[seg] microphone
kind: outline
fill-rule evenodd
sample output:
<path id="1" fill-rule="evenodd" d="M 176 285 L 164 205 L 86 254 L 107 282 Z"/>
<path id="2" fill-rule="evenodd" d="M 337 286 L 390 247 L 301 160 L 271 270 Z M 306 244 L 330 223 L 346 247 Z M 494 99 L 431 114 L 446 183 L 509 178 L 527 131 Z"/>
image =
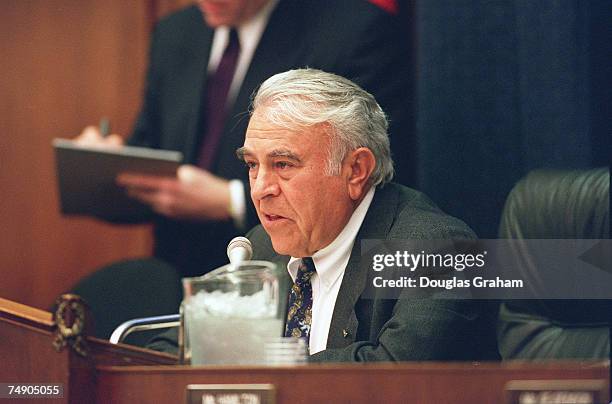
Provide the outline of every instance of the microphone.
<path id="1" fill-rule="evenodd" d="M 227 255 L 231 265 L 236 266 L 243 261 L 250 260 L 253 254 L 252 245 L 249 239 L 245 237 L 240 236 L 232 239 L 229 243 L 227 247 Z"/>

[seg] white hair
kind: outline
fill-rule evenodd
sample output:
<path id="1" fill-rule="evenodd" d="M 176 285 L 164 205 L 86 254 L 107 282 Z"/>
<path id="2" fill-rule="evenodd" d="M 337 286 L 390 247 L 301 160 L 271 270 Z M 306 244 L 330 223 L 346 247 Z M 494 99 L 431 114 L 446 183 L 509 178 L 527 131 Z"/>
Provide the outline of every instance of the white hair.
<path id="1" fill-rule="evenodd" d="M 360 147 L 365 147 L 371 150 L 377 162 L 369 180 L 373 186 L 381 185 L 391 180 L 394 173 L 388 134 L 388 121 L 383 111 L 372 95 L 351 81 L 340 76 L 315 69 L 306 68 L 293 70 L 274 75 L 264 82 L 253 96 L 250 112 L 251 116 L 256 109 L 272 124 L 291 130 L 302 131 L 317 125 L 327 125 L 331 143 L 325 175 L 339 175 L 342 162 L 349 152 Z"/>

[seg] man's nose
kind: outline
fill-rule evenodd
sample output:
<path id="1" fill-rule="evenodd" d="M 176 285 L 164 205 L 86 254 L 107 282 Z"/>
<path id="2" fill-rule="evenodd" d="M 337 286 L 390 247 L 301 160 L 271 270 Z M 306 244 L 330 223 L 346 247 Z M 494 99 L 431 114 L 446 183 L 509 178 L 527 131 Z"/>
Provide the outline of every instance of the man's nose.
<path id="1" fill-rule="evenodd" d="M 273 171 L 260 168 L 256 178 L 250 180 L 251 191 L 251 195 L 253 200 L 261 200 L 267 197 L 278 196 L 280 189 L 277 176 Z"/>

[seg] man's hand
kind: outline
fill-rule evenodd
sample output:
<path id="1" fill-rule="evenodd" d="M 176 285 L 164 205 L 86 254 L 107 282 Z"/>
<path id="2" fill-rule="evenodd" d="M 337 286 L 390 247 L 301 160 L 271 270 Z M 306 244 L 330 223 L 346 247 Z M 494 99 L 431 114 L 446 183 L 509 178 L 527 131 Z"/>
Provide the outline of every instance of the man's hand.
<path id="1" fill-rule="evenodd" d="M 155 212 L 174 219 L 195 220 L 218 220 L 229 219 L 230 194 L 228 181 L 215 176 L 209 172 L 193 166 L 183 165 L 178 169 L 177 178 L 173 178 L 127 173 L 119 175 L 116 182 L 120 185 L 126 187 L 128 195 L 150 206 Z"/>
<path id="2" fill-rule="evenodd" d="M 85 146 L 110 147 L 114 147 L 115 148 L 123 146 L 124 142 L 123 138 L 117 134 L 111 134 L 105 137 L 100 133 L 99 128 L 92 126 L 87 126 L 74 140 L 77 144 Z"/>

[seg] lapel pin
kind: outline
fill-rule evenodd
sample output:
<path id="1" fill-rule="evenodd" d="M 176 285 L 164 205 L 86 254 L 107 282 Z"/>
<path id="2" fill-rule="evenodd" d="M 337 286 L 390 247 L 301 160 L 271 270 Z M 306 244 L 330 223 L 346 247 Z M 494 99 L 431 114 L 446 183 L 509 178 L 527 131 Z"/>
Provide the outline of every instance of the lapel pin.
<path id="1" fill-rule="evenodd" d="M 349 330 L 345 329 L 343 329 L 342 332 L 344 338 L 346 338 L 350 336 L 351 335 Z"/>

